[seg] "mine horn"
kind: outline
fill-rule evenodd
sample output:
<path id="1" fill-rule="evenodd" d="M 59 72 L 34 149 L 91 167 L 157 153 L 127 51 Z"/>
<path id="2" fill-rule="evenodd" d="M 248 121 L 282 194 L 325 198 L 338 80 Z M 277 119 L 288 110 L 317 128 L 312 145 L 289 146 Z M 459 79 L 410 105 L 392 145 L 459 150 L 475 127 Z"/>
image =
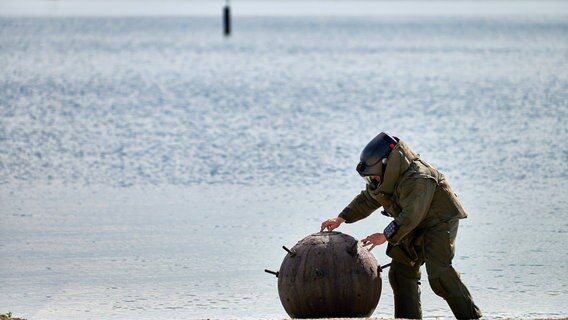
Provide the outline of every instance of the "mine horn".
<path id="1" fill-rule="evenodd" d="M 267 269 L 263 270 L 267 273 L 268 273 L 275 275 L 278 279 L 279 273 L 279 272 L 272 271 Z"/>

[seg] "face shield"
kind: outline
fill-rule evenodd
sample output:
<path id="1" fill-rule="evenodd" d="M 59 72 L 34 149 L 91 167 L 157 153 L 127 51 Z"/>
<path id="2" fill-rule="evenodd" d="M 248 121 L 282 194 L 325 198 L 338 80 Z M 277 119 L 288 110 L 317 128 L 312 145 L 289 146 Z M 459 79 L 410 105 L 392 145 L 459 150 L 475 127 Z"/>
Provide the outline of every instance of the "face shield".
<path id="1" fill-rule="evenodd" d="M 364 161 L 359 163 L 356 169 L 365 182 L 373 188 L 377 188 L 382 182 L 382 177 L 384 170 L 386 166 L 387 159 L 383 158 L 376 163 L 369 167 Z"/>
<path id="2" fill-rule="evenodd" d="M 383 132 L 382 132 L 367 144 L 361 153 L 360 157 L 360 161 L 356 168 L 356 169 L 359 174 L 370 186 L 375 188 L 379 186 L 382 182 L 389 154 L 395 147 L 398 142 L 395 138 Z"/>

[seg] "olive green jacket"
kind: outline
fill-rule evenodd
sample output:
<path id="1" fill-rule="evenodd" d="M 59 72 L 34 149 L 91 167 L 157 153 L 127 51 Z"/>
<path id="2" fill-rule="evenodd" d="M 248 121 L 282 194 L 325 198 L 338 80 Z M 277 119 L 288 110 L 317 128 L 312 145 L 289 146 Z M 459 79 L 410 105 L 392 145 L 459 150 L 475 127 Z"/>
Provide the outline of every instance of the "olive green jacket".
<path id="1" fill-rule="evenodd" d="M 339 215 L 349 224 L 364 218 L 382 206 L 387 214 L 394 218 L 399 227 L 396 233 L 388 240 L 393 244 L 398 244 L 403 238 L 414 230 L 424 229 L 448 220 L 466 218 L 467 215 L 458 200 L 442 173 L 421 159 L 401 139 L 388 157 L 383 182 L 379 187 L 374 189 L 369 185 L 358 195 L 349 204 Z"/>

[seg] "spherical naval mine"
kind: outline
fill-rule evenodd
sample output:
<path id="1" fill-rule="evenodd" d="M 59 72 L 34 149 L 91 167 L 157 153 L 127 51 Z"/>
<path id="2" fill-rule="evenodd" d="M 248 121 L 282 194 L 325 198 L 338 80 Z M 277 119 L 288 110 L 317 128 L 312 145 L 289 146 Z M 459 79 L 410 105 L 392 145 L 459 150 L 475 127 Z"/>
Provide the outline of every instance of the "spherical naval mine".
<path id="1" fill-rule="evenodd" d="M 308 236 L 301 240 L 291 249 L 284 248 L 288 251 L 277 274 L 279 296 L 285 310 L 291 318 L 354 317 L 367 317 L 371 315 L 379 302 L 382 286 L 380 267 L 375 258 L 361 243 L 349 235 L 338 232 L 320 232 Z"/>

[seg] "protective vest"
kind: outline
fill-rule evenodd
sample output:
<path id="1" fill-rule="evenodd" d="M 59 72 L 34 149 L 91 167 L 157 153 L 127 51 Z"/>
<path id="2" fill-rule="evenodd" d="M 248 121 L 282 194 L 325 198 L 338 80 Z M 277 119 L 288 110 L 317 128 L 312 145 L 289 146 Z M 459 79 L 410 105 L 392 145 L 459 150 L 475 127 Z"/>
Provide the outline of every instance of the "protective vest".
<path id="1" fill-rule="evenodd" d="M 385 214 L 393 217 L 400 227 L 393 240 L 398 242 L 405 236 L 416 229 L 428 228 L 442 222 L 454 219 L 461 219 L 468 216 L 442 173 L 423 160 L 407 146 L 405 142 L 400 140 L 388 157 L 383 182 L 379 187 L 374 189 L 369 185 L 358 195 L 352 201 L 339 215 L 349 223 L 363 219 L 382 206 Z"/>

